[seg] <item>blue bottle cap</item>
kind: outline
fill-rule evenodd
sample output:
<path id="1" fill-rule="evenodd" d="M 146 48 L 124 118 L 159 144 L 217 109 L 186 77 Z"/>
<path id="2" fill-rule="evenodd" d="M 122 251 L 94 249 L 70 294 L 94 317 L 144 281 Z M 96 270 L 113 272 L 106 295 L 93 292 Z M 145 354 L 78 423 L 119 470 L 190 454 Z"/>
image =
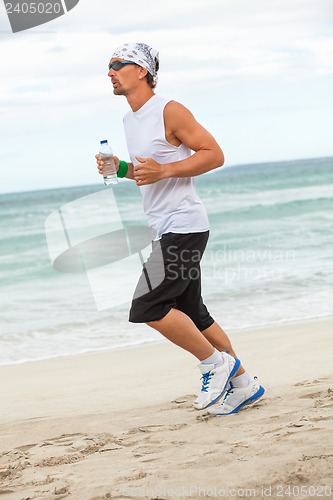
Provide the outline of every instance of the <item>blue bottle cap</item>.
<path id="1" fill-rule="evenodd" d="M 100 141 L 100 144 L 106 144 L 109 142 L 107 140 L 104 140 Z"/>

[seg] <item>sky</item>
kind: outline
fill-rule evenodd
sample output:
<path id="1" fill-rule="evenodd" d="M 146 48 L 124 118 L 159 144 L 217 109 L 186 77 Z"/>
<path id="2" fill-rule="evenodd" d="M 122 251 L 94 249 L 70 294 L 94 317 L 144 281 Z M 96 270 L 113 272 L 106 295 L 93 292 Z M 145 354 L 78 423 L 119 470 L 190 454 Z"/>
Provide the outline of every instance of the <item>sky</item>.
<path id="1" fill-rule="evenodd" d="M 225 166 L 333 156 L 332 125 L 333 113 L 333 3 L 329 0 L 149 0 L 117 2 L 110 0 L 80 0 L 77 6 L 65 15 L 43 25 L 18 33 L 12 34 L 3 2 L 0 2 L 0 167 L 0 193 L 100 183 L 101 179 L 97 171 L 94 155 L 98 152 L 100 139 L 108 139 L 115 153 L 122 159 L 128 159 L 123 129 L 122 117 L 129 108 L 125 97 L 113 95 L 107 65 L 115 47 L 125 42 L 144 41 L 160 51 L 159 80 L 156 93 L 180 102 L 189 108 L 199 122 L 215 136 L 225 154 Z"/>

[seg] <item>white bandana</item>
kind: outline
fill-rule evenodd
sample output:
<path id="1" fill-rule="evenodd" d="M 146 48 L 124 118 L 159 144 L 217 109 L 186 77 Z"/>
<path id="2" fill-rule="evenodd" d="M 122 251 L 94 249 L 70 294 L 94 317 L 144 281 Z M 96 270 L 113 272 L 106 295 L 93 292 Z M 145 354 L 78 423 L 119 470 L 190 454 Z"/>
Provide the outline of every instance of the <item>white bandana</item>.
<path id="1" fill-rule="evenodd" d="M 156 67 L 155 58 L 159 61 L 159 55 L 158 51 L 144 43 L 126 43 L 116 48 L 113 54 L 112 53 L 112 58 L 118 58 L 134 62 L 140 66 L 144 68 L 153 76 L 156 81 L 157 75 Z"/>

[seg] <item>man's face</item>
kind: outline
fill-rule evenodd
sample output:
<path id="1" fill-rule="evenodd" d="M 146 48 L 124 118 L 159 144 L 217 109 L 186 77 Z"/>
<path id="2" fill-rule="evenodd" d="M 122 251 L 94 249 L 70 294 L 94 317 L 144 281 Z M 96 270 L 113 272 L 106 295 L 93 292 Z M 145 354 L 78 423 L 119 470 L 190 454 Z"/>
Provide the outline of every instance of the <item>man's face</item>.
<path id="1" fill-rule="evenodd" d="M 133 89 L 138 83 L 138 78 L 140 70 L 143 70 L 138 65 L 132 64 L 126 64 L 118 70 L 111 68 L 108 73 L 108 75 L 111 79 L 111 82 L 113 86 L 113 93 L 116 95 L 127 95 L 129 91 Z M 111 58 L 110 63 L 117 61 L 124 62 L 128 62 L 118 58 Z"/>

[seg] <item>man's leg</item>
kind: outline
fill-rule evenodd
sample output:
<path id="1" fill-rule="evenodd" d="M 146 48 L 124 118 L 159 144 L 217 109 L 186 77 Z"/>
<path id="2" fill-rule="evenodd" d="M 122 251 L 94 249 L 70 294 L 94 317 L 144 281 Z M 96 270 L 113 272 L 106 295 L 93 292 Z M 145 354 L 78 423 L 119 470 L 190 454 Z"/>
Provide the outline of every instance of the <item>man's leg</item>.
<path id="1" fill-rule="evenodd" d="M 210 327 L 205 330 L 201 332 L 204 336 L 210 343 L 213 346 L 220 351 L 228 351 L 233 357 L 237 357 L 235 352 L 232 347 L 231 343 L 227 335 L 217 322 L 214 322 Z M 243 374 L 245 370 L 241 364 L 236 376 Z"/>
<path id="2" fill-rule="evenodd" d="M 171 309 L 162 319 L 155 321 L 147 322 L 147 325 L 159 331 L 162 335 L 175 344 L 190 352 L 201 361 L 212 355 L 215 350 L 213 346 L 198 329 L 190 318 L 182 312 L 176 309 Z"/>
<path id="3" fill-rule="evenodd" d="M 201 362 L 198 366 L 202 376 L 202 386 L 201 391 L 194 403 L 194 407 L 198 409 L 202 409 L 210 406 L 220 399 L 226 390 L 230 379 L 235 375 L 239 368 L 240 364 L 239 360 L 224 352 L 221 353 L 213 347 L 196 326 L 192 320 L 184 313 L 178 310 L 173 308 L 160 320 L 147 322 L 147 324 L 161 333 L 170 341 L 188 351 L 197 357 Z"/>

